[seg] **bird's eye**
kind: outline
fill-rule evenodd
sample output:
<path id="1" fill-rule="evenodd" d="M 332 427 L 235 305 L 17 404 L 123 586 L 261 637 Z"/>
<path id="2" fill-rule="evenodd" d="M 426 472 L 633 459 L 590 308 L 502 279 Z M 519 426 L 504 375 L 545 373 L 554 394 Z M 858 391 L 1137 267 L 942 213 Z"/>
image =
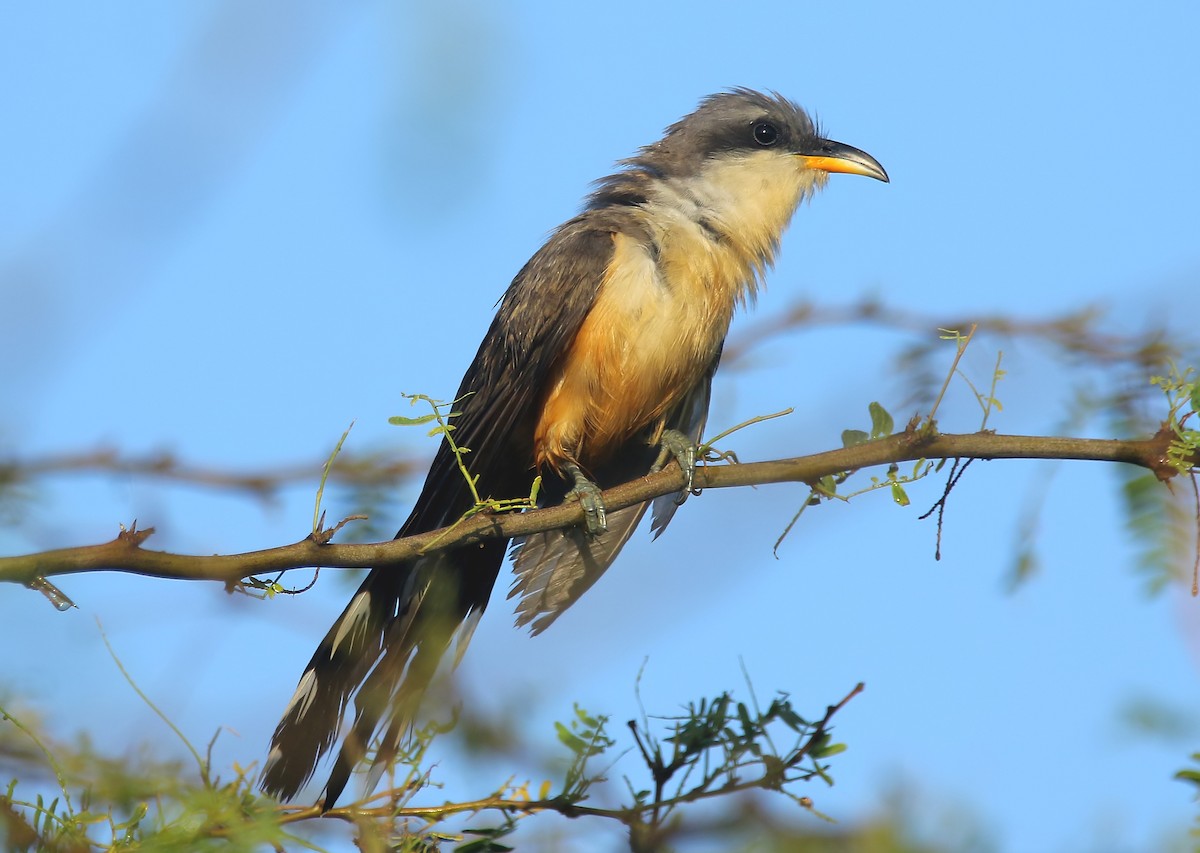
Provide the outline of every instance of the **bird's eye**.
<path id="1" fill-rule="evenodd" d="M 775 144 L 778 139 L 779 135 L 778 129 L 772 124 L 768 122 L 758 122 L 753 127 L 752 131 L 755 142 L 761 146 L 768 147 Z"/>

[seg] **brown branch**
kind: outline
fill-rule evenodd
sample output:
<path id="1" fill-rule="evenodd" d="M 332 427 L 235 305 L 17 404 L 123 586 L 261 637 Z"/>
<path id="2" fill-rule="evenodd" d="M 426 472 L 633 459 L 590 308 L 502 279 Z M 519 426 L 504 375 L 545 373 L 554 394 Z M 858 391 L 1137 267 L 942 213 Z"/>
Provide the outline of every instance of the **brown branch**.
<path id="1" fill-rule="evenodd" d="M 1025 337 L 1049 343 L 1092 364 L 1128 362 L 1140 368 L 1162 365 L 1164 360 L 1196 345 L 1190 340 L 1170 342 L 1162 330 L 1126 335 L 1108 333 L 1099 328 L 1105 312 L 1095 305 L 1049 319 L 1026 319 L 1001 313 L 973 320 L 915 312 L 868 297 L 841 305 L 798 301 L 783 311 L 747 325 L 724 346 L 722 371 L 736 370 L 767 339 L 803 328 L 849 325 L 873 325 L 887 330 L 919 333 L 930 351 L 940 346 L 938 329 L 966 329 L 976 325 L 980 331 L 1011 337 Z M 320 477 L 323 463 L 296 463 L 245 473 L 193 464 L 168 451 L 134 454 L 101 445 L 91 450 L 51 454 L 28 459 L 0 459 L 0 483 L 23 482 L 46 476 L 99 473 L 127 474 L 210 488 L 246 492 L 267 499 L 280 489 L 295 483 L 312 483 Z M 330 473 L 330 479 L 345 485 L 387 486 L 415 472 L 415 462 L 381 453 L 342 453 Z"/>
<path id="2" fill-rule="evenodd" d="M 312 484 L 320 478 L 324 462 L 291 464 L 249 473 L 233 472 L 191 464 L 169 452 L 152 453 L 141 455 L 128 454 L 109 447 L 98 447 L 89 451 L 54 454 L 23 460 L 0 462 L 0 483 L 23 481 L 45 476 L 95 473 L 108 474 L 125 474 L 156 478 L 189 485 L 236 491 L 247 491 L 261 497 L 267 497 L 290 484 Z M 355 455 L 342 453 L 329 475 L 332 481 L 353 485 L 378 486 L 390 484 L 415 472 L 416 464 L 413 460 L 369 453 Z"/>
<path id="3" fill-rule="evenodd" d="M 153 529 L 124 531 L 109 543 L 0 558 L 0 581 L 29 584 L 42 577 L 92 571 L 118 571 L 168 579 L 213 580 L 231 584 L 248 576 L 304 567 L 359 568 L 392 566 L 425 552 L 452 548 L 492 538 L 510 538 L 569 526 L 583 521 L 583 512 L 575 501 L 563 505 L 519 514 L 477 514 L 445 529 L 378 544 L 319 544 L 313 534 L 291 545 L 233 555 L 195 556 L 147 550 L 140 545 Z M 1002 435 L 987 432 L 959 435 L 939 435 L 933 427 L 910 425 L 907 431 L 851 447 L 800 457 L 763 462 L 701 467 L 695 474 L 696 489 L 721 488 L 789 482 L 812 483 L 825 476 L 897 462 L 925 459 L 979 458 L 984 459 L 1027 458 L 1120 462 L 1148 468 L 1164 481 L 1177 474 L 1165 461 L 1172 434 L 1167 429 L 1146 440 L 1112 440 Z M 685 481 L 676 465 L 603 492 L 605 504 L 612 511 L 678 491 Z"/>
<path id="4" fill-rule="evenodd" d="M 716 787 L 697 786 L 688 791 L 664 798 L 657 795 L 653 801 L 637 805 L 608 808 L 583 805 L 578 798 L 562 795 L 539 799 L 506 798 L 499 795 L 471 801 L 448 802 L 435 806 L 399 806 L 394 803 L 373 807 L 355 804 L 323 811 L 320 805 L 296 807 L 284 805 L 279 808 L 280 822 L 286 824 L 318 818 L 354 821 L 364 818 L 389 819 L 417 818 L 437 822 L 457 814 L 475 814 L 490 810 L 527 814 L 550 811 L 568 818 L 590 816 L 614 819 L 631 827 L 640 824 L 648 814 L 682 805 L 759 789 L 777 791 L 780 785 L 779 771 L 768 767 L 760 774 Z M 864 683 L 859 683 L 835 705 L 828 705 L 822 719 L 814 724 L 804 739 L 804 744 L 785 756 L 772 756 L 786 762 L 786 769 L 796 769 L 829 732 L 833 717 L 864 690 Z M 803 776 L 789 777 L 784 783 L 804 781 L 815 776 L 815 772 L 805 771 Z M 809 798 L 796 798 L 805 808 L 813 807 Z M 653 761 L 643 748 L 642 755 L 648 767 L 652 767 Z M 378 800 L 389 796 L 389 792 L 381 792 L 370 799 Z M 761 758 L 750 766 L 762 765 Z"/>
<path id="5" fill-rule="evenodd" d="M 1005 313 L 968 319 L 916 312 L 872 298 L 864 298 L 844 305 L 829 305 L 800 300 L 783 311 L 745 327 L 725 347 L 723 358 L 724 370 L 761 345 L 763 340 L 802 328 L 848 325 L 871 325 L 888 330 L 911 331 L 927 336 L 941 329 L 966 329 L 974 325 L 981 331 L 1013 337 L 1025 337 L 1051 343 L 1063 351 L 1096 362 L 1113 363 L 1128 362 L 1139 365 L 1160 364 L 1183 348 L 1194 346 L 1194 341 L 1171 344 L 1164 329 L 1128 335 L 1108 333 L 1098 329 L 1105 313 L 1101 307 L 1094 305 L 1049 319 L 1022 319 Z"/>

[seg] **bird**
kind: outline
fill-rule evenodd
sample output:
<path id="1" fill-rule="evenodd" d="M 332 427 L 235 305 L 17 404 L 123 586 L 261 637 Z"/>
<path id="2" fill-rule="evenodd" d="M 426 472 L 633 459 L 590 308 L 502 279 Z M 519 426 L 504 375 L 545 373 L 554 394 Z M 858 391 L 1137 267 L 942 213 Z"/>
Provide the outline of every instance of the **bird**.
<path id="1" fill-rule="evenodd" d="M 586 524 L 509 541 L 494 539 L 418 556 L 399 566 L 372 569 L 313 654 L 273 735 L 259 786 L 284 801 L 297 797 L 344 728 L 345 734 L 319 802 L 324 810 L 333 808 L 357 766 L 375 749 L 365 785 L 372 790 L 409 733 L 423 694 L 452 642 L 460 659 L 511 550 L 518 624 L 538 635 L 583 595 L 609 567 L 646 512 L 647 503 L 607 512 L 599 492 L 677 460 L 690 476 L 709 407 L 710 387 L 734 312 L 758 291 L 796 209 L 836 172 L 890 181 L 882 165 L 865 151 L 825 138 L 804 108 L 776 93 L 737 88 L 704 97 L 694 111 L 667 127 L 661 139 L 618 162 L 616 172 L 597 181 L 578 214 L 558 227 L 512 280 L 459 387 L 449 419 L 455 445 L 443 438 L 418 498 L 396 538 L 448 527 L 476 506 L 459 461 L 466 466 L 480 496 L 501 499 L 529 495 L 534 478 L 541 475 L 540 506 L 580 500 Z M 652 531 L 660 535 L 687 492 L 654 501 Z M 343 721 L 352 700 L 353 718 Z"/>

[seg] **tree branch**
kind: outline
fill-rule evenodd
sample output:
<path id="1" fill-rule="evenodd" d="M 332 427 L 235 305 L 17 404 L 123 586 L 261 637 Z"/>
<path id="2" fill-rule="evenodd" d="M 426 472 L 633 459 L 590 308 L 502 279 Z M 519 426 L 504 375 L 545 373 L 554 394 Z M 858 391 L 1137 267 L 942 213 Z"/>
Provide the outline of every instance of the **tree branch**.
<path id="1" fill-rule="evenodd" d="M 121 474 L 160 479 L 177 483 L 233 491 L 243 491 L 264 499 L 291 485 L 308 484 L 321 475 L 323 462 L 290 464 L 248 473 L 210 468 L 186 462 L 170 452 L 151 453 L 140 455 L 124 453 L 114 448 L 101 446 L 89 451 L 53 454 L 22 460 L 15 459 L 0 461 L 0 484 L 8 482 L 27 482 L 41 477 L 70 474 Z M 370 486 L 385 486 L 412 474 L 418 463 L 408 457 L 401 459 L 381 453 L 339 454 L 337 465 L 330 475 L 331 481 L 347 485 Z"/>
<path id="2" fill-rule="evenodd" d="M 976 325 L 980 331 L 1011 337 L 1025 337 L 1057 347 L 1064 353 L 1094 363 L 1117 364 L 1126 363 L 1140 368 L 1157 367 L 1183 350 L 1195 348 L 1195 340 L 1172 340 L 1166 329 L 1156 328 L 1124 335 L 1103 330 L 1100 326 L 1106 312 L 1100 305 L 1092 305 L 1048 319 L 1027 318 L 1006 314 L 967 318 L 918 312 L 871 297 L 864 298 L 844 304 L 823 304 L 801 299 L 782 311 L 749 324 L 728 343 L 723 352 L 723 370 L 743 359 L 766 339 L 804 328 L 856 325 L 872 325 L 885 330 L 915 332 L 934 345 L 939 329 L 966 329 Z"/>
<path id="3" fill-rule="evenodd" d="M 377 544 L 323 544 L 328 535 L 318 532 L 290 545 L 233 555 L 195 556 L 147 550 L 140 545 L 154 530 L 124 530 L 109 543 L 0 558 L 0 581 L 29 585 L 39 578 L 90 571 L 119 571 L 167 579 L 222 581 L 228 585 L 253 575 L 307 567 L 356 568 L 393 566 L 420 554 L 495 538 L 512 538 L 582 523 L 583 513 L 576 501 L 564 505 L 517 514 L 480 513 L 441 530 Z M 967 458 L 993 459 L 1026 458 L 1120 462 L 1145 467 L 1165 482 L 1179 472 L 1167 463 L 1167 450 L 1174 435 L 1166 428 L 1144 441 L 1001 435 L 988 432 L 940 435 L 933 426 L 912 424 L 903 432 L 846 448 L 789 459 L 729 465 L 709 465 L 698 468 L 694 481 L 696 490 L 789 482 L 812 483 L 829 475 L 903 461 Z M 685 481 L 677 465 L 605 491 L 602 496 L 610 512 L 682 489 Z M 1188 460 L 1194 467 L 1200 460 Z"/>

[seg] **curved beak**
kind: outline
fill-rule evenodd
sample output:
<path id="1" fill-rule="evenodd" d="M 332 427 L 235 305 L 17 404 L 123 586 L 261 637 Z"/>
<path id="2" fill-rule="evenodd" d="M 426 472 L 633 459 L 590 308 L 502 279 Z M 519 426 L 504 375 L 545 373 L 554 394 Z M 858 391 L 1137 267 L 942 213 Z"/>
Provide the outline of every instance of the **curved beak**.
<path id="1" fill-rule="evenodd" d="M 888 175 L 882 165 L 872 156 L 861 150 L 836 141 L 819 139 L 813 149 L 797 152 L 806 168 L 832 173 L 844 173 L 865 176 L 889 183 Z"/>

